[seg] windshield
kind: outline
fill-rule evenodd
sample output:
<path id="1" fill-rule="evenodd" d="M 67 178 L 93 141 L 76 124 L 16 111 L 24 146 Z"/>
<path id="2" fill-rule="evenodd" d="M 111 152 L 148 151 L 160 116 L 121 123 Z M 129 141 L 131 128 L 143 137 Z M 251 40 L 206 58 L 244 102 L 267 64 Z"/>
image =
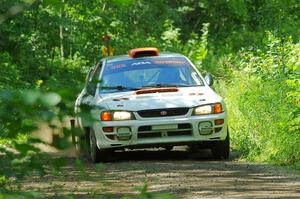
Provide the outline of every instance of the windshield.
<path id="1" fill-rule="evenodd" d="M 102 76 L 100 80 L 101 83 L 100 88 L 101 93 L 126 91 L 129 90 L 137 90 L 142 88 L 165 87 L 183 87 L 202 86 L 204 85 L 201 79 L 186 58 L 182 57 L 148 57 L 146 58 L 141 58 L 133 59 L 122 61 L 117 61 L 109 62 L 105 65 Z"/>

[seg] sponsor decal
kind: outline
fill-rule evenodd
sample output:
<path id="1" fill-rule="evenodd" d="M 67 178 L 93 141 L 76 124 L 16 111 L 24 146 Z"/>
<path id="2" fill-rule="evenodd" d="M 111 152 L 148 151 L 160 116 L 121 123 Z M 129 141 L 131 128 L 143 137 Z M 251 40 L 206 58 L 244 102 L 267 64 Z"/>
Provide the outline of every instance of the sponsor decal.
<path id="1" fill-rule="evenodd" d="M 183 65 L 187 63 L 185 61 L 177 60 L 157 60 L 153 63 L 158 64 L 168 64 Z"/>
<path id="2" fill-rule="evenodd" d="M 118 64 L 116 65 L 111 66 L 112 71 L 113 70 L 123 68 L 127 66 L 124 64 Z"/>
<path id="3" fill-rule="evenodd" d="M 138 65 L 142 65 L 151 64 L 151 62 L 147 61 L 143 61 L 141 62 L 137 62 L 130 64 L 133 66 Z"/>

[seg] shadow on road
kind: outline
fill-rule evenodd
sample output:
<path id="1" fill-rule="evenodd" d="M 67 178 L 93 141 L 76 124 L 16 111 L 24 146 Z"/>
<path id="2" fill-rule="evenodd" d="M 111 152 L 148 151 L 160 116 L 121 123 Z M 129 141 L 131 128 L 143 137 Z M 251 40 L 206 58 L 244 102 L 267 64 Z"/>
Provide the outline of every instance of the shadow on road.
<path id="1" fill-rule="evenodd" d="M 124 161 L 145 160 L 149 161 L 154 160 L 201 160 L 205 161 L 210 160 L 215 160 L 212 155 L 210 150 L 200 150 L 196 152 L 191 152 L 186 148 L 182 147 L 180 148 L 176 148 L 170 151 L 171 150 L 158 149 L 154 149 L 136 150 L 116 152 L 112 153 L 112 156 L 111 161 L 114 162 Z"/>

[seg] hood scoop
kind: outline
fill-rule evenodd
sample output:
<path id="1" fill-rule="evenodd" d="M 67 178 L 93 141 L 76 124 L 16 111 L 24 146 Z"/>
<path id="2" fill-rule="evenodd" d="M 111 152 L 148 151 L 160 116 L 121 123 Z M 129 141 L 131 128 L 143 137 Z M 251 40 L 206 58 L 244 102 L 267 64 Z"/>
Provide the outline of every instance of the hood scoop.
<path id="1" fill-rule="evenodd" d="M 152 88 L 150 89 L 145 89 L 139 90 L 135 92 L 136 95 L 147 94 L 160 93 L 173 92 L 177 92 L 180 90 L 177 88 Z"/>

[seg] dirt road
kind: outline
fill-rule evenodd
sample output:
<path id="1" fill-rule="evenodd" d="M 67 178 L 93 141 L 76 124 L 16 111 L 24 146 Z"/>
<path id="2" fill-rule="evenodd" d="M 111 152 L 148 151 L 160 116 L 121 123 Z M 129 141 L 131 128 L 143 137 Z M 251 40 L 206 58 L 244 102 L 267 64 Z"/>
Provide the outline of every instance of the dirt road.
<path id="1" fill-rule="evenodd" d="M 180 198 L 290 198 L 300 198 L 300 173 L 295 171 L 287 171 L 281 168 L 264 165 L 242 163 L 233 158 L 227 161 L 218 161 L 210 159 L 210 153 L 206 151 L 201 152 L 196 155 L 191 155 L 186 151 L 181 149 L 170 151 L 134 151 L 119 153 L 115 153 L 115 158 L 112 162 L 99 165 L 92 164 L 87 161 L 83 161 L 83 165 L 85 169 L 86 173 L 81 173 L 74 164 L 75 158 L 69 158 L 68 165 L 63 168 L 61 174 L 57 175 L 49 175 L 42 177 L 33 177 L 29 178 L 22 183 L 24 189 L 33 189 L 41 192 L 46 196 L 56 198 L 60 196 L 72 195 L 76 198 L 119 198 L 125 195 L 135 195 L 139 192 L 135 188 L 143 186 L 144 182 L 148 183 L 148 191 L 154 193 L 169 193 Z"/>

